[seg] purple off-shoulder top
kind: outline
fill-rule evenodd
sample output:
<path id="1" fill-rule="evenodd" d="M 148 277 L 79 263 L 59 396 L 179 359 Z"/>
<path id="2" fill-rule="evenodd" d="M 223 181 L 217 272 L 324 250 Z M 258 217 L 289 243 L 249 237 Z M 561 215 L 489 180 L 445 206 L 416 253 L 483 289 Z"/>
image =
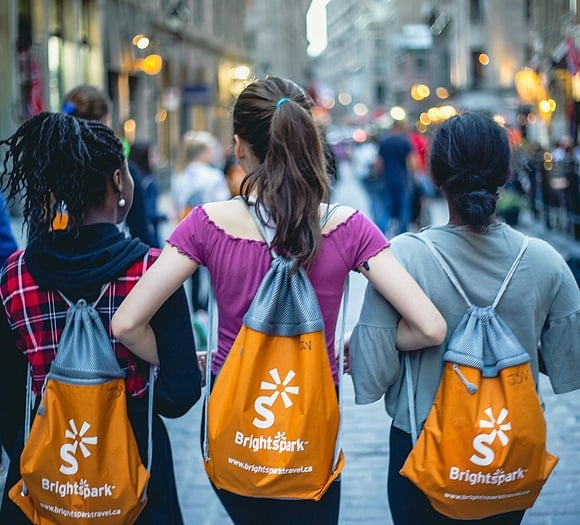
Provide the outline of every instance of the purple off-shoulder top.
<path id="1" fill-rule="evenodd" d="M 202 206 L 197 206 L 184 220 L 179 223 L 168 239 L 169 244 L 198 263 L 208 268 L 219 312 L 218 347 L 212 366 L 212 373 L 218 373 L 241 326 L 243 318 L 272 260 L 266 242 L 236 237 L 227 233 L 210 219 Z M 345 280 L 349 272 L 359 267 L 370 258 L 389 246 L 389 242 L 375 225 L 362 212 L 357 211 L 323 236 L 320 250 L 308 274 L 317 296 L 325 324 L 325 335 L 333 376 L 336 384 L 337 376 L 336 360 L 334 356 L 335 332 Z"/>

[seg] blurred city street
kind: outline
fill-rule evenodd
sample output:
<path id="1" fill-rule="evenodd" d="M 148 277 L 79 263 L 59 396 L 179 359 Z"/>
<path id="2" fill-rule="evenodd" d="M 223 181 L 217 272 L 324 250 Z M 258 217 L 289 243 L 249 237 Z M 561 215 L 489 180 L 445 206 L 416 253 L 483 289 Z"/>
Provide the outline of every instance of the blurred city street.
<path id="1" fill-rule="evenodd" d="M 366 406 L 355 406 L 351 378 L 345 375 L 344 381 L 343 446 L 346 457 L 346 464 L 342 478 L 341 525 L 381 525 L 392 524 L 387 505 L 386 475 L 388 455 L 388 432 L 390 421 L 384 410 L 382 401 Z M 580 513 L 580 500 L 577 495 L 580 491 L 580 391 L 555 397 L 548 381 L 543 377 L 540 384 L 540 393 L 545 403 L 548 426 L 548 449 L 560 457 L 560 461 L 535 505 L 526 515 L 523 525 L 577 525 Z M 185 525 L 225 525 L 231 523 L 207 480 L 202 461 L 199 440 L 202 405 L 201 400 L 189 413 L 178 419 L 166 421 L 172 442 L 176 475 Z M 347 166 L 342 169 L 334 200 L 360 209 L 368 213 L 368 203 L 363 189 L 350 173 Z M 365 278 L 353 272 L 351 279 L 347 326 L 349 330 L 356 322 L 364 292 Z M 441 199 L 433 199 L 428 206 L 433 223 L 447 222 L 446 206 Z M 580 248 L 577 243 L 554 237 L 554 243 L 563 253 L 577 253 Z M 536 236 L 543 232 L 542 228 L 526 217 L 522 227 Z M 20 224 L 14 221 L 15 234 L 19 232 Z M 173 225 L 167 223 L 165 234 Z M 169 206 L 168 200 L 162 205 Z"/>

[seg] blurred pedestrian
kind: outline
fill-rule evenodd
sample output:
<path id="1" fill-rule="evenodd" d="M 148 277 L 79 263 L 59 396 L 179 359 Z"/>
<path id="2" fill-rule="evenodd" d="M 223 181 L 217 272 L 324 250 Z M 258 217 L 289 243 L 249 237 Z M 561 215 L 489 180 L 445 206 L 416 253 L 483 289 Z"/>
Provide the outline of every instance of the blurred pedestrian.
<path id="1" fill-rule="evenodd" d="M 381 231 L 385 232 L 387 228 L 387 217 L 384 198 L 384 183 L 383 174 L 377 162 L 378 148 L 377 136 L 373 134 L 369 134 L 366 141 L 356 145 L 352 154 L 352 166 L 355 177 L 359 180 L 365 191 L 369 201 L 371 218 Z"/>
<path id="2" fill-rule="evenodd" d="M 531 142 L 525 148 L 523 152 L 521 170 L 524 180 L 527 179 L 524 185 L 528 199 L 529 205 L 533 215 L 534 219 L 539 219 L 541 211 L 541 182 L 545 176 L 545 165 L 544 150 L 540 144 L 536 142 Z"/>
<path id="3" fill-rule="evenodd" d="M 383 183 L 382 187 L 387 217 L 386 232 L 394 235 L 407 231 L 408 224 L 412 219 L 412 200 L 414 188 L 413 172 L 414 168 L 414 155 L 413 148 L 408 135 L 406 123 L 404 120 L 395 120 L 389 131 L 379 137 L 378 162 L 378 169 L 382 174 Z"/>
<path id="4" fill-rule="evenodd" d="M 429 216 L 428 199 L 436 196 L 437 192 L 435 187 L 430 178 L 428 171 L 428 158 L 430 145 L 429 136 L 414 129 L 409 132 L 409 138 L 413 148 L 413 154 L 414 158 L 412 163 L 413 167 L 412 209 L 411 220 L 415 225 L 417 229 L 419 229 L 432 223 Z"/>
<path id="5" fill-rule="evenodd" d="M 411 354 L 411 372 L 415 390 L 409 394 L 395 329 L 400 317 L 372 286 L 367 289 L 361 314 L 350 340 L 350 364 L 357 404 L 372 403 L 384 396 L 387 412 L 392 418 L 389 446 L 388 489 L 389 506 L 395 525 L 483 523 L 497 525 L 520 524 L 523 518 L 523 510 L 479 520 L 453 520 L 436 512 L 425 495 L 410 481 L 399 473 L 412 448 L 409 402 L 414 399 L 418 431 L 422 427 L 434 401 L 444 366 L 443 358 L 449 339 L 466 309 L 465 303 L 419 234 L 408 233 L 392 239 L 392 247 L 400 261 L 440 310 L 447 322 L 449 336 L 441 346 L 422 349 Z M 477 114 L 465 114 L 448 120 L 440 126 L 433 140 L 430 163 L 433 180 L 447 201 L 450 219 L 447 225 L 429 227 L 420 234 L 429 238 L 458 280 L 473 304 L 487 305 L 492 303 L 509 269 L 522 247 L 525 235 L 497 220 L 494 212 L 499 190 L 509 178 L 510 150 L 505 130 L 491 119 Z M 559 253 L 543 240 L 532 238 L 497 308 L 498 313 L 530 356 L 533 378 L 537 386 L 541 358 L 555 393 L 562 393 L 580 389 L 580 293 L 570 270 Z"/>
<path id="6" fill-rule="evenodd" d="M 30 364 L 34 406 L 38 406 L 45 379 L 56 354 L 68 307 L 60 292 L 74 302 L 83 297 L 89 302 L 96 300 L 105 284 L 112 282 L 98 308 L 106 333 L 111 334 L 110 321 L 119 304 L 145 271 L 157 258 L 160 252 L 135 239 L 127 239 L 117 227 L 131 208 L 134 182 L 129 173 L 122 145 L 111 129 L 98 121 L 81 119 L 61 113 L 42 113 L 23 123 L 13 135 L 0 143 L 6 149 L 0 179 L 9 201 L 23 198 L 23 218 L 29 232 L 28 246 L 10 255 L 0 275 L 0 335 L 4 376 L 0 384 L 0 407 L 10 434 L 3 436 L 10 445 L 10 464 L 0 511 L 0 523 L 14 525 L 30 523 L 8 497 L 8 492 L 20 478 L 20 456 L 23 445 L 27 364 Z M 153 429 L 153 457 L 147 504 L 136 523 L 183 525 L 175 483 L 171 447 L 164 423 L 160 416 L 177 417 L 185 413 L 200 397 L 200 373 L 195 356 L 195 347 L 184 290 L 178 286 L 167 297 L 152 320 L 147 336 L 156 341 L 156 353 L 138 357 L 111 335 L 111 342 L 118 362 L 125 373 L 128 415 L 136 437 L 142 461 L 147 465 L 148 395 L 149 361 L 159 365 L 155 388 Z M 52 225 L 61 203 L 67 206 L 68 220 L 66 229 L 55 231 Z"/>
<path id="7" fill-rule="evenodd" d="M 571 234 L 575 240 L 580 240 L 580 182 L 579 173 L 580 165 L 573 145 L 569 144 L 566 148 L 564 157 L 560 163 L 561 164 L 562 174 L 565 178 L 564 198 L 567 217 L 567 233 Z"/>
<path id="8" fill-rule="evenodd" d="M 231 194 L 222 171 L 216 167 L 216 154 L 218 142 L 214 135 L 206 131 L 189 131 L 183 136 L 177 171 L 171 182 L 171 193 L 177 212 L 178 219 L 183 220 L 195 206 L 209 202 L 231 199 Z M 196 272 L 191 277 L 191 297 L 192 311 L 204 327 L 205 321 L 208 303 L 208 278 L 204 272 Z"/>
<path id="9" fill-rule="evenodd" d="M 171 193 L 177 212 L 179 220 L 183 219 L 195 206 L 208 202 L 230 199 L 230 192 L 224 179 L 223 173 L 217 166 L 216 154 L 218 141 L 212 134 L 206 131 L 188 131 L 183 137 L 176 172 L 171 181 Z"/>
<path id="10" fill-rule="evenodd" d="M 329 361 L 335 384 L 338 380 L 334 336 L 346 277 L 351 270 L 358 270 L 376 285 L 393 305 L 400 310 L 405 320 L 400 325 L 399 344 L 408 349 L 437 344 L 444 339 L 445 327 L 438 313 L 417 286 L 401 268 L 388 247 L 389 243 L 372 222 L 359 212 L 344 206 L 338 207 L 321 229 L 320 220 L 327 210 L 330 187 L 318 129 L 311 113 L 311 102 L 300 87 L 285 79 L 270 77 L 249 84 L 239 96 L 233 110 L 235 153 L 249 180 L 242 188 L 242 198 L 198 206 L 176 227 L 156 265 L 145 275 L 113 319 L 113 329 L 118 338 L 136 351 L 149 353 L 155 350 L 154 340 L 143 338 L 152 315 L 169 294 L 202 265 L 207 266 L 211 275 L 218 311 L 218 346 L 212 365 L 212 375 L 218 374 L 241 326 L 243 318 L 271 264 L 270 250 L 260 233 L 247 207 L 254 206 L 267 210 L 275 229 L 272 249 L 294 259 L 297 265 L 308 272 L 323 314 Z M 285 525 L 338 524 L 340 497 L 340 481 L 334 481 L 321 500 L 286 500 L 246 497 L 223 490 L 215 490 L 235 524 Z"/>
<path id="11" fill-rule="evenodd" d="M 228 152 L 225 156 L 224 168 L 223 169 L 226 181 L 231 197 L 234 197 L 240 194 L 242 183 L 246 175 L 236 158 L 234 152 Z"/>
<path id="12" fill-rule="evenodd" d="M 0 268 L 3 266 L 8 256 L 15 252 L 18 248 L 17 242 L 12 232 L 10 217 L 6 204 L 4 196 L 2 192 L 0 192 Z M 3 450 L 9 448 L 9 445 L 1 438 L 4 434 L 3 426 L 5 425 L 6 419 L 1 407 L 0 405 L 0 473 L 5 470 L 3 463 Z"/>
<path id="13" fill-rule="evenodd" d="M 158 164 L 158 153 L 156 145 L 148 142 L 135 142 L 130 146 L 128 162 L 133 165 L 135 169 L 140 171 L 140 179 L 144 197 L 145 211 L 152 228 L 152 247 L 161 247 L 162 243 L 160 238 L 159 225 L 168 219 L 166 215 L 160 212 L 158 207 L 159 193 L 159 185 L 155 171 Z"/>
<path id="14" fill-rule="evenodd" d="M 1 268 L 7 258 L 18 249 L 18 244 L 12 231 L 11 220 L 9 212 L 3 192 L 0 191 L 0 266 Z"/>

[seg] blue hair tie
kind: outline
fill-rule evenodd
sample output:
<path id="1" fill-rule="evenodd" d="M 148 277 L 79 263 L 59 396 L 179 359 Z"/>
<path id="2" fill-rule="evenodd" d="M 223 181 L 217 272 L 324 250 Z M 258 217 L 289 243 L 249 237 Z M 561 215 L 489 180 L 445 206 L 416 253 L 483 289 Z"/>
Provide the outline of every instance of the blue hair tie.
<path id="1" fill-rule="evenodd" d="M 290 101 L 290 99 L 286 97 L 282 97 L 284 98 L 281 98 L 277 101 L 276 106 L 277 110 L 283 103 Z"/>
<path id="2" fill-rule="evenodd" d="M 63 105 L 62 110 L 62 112 L 69 115 L 74 115 L 76 112 L 76 108 L 75 104 L 69 101 L 68 101 Z"/>

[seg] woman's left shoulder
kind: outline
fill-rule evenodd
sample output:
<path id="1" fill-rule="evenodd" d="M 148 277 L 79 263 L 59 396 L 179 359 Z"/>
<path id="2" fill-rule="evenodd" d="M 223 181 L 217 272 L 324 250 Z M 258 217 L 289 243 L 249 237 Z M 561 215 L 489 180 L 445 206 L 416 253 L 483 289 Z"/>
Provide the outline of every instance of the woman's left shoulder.
<path id="1" fill-rule="evenodd" d="M 325 234 L 333 231 L 339 226 L 346 224 L 354 220 L 364 220 L 364 215 L 358 210 L 349 206 L 338 204 L 321 204 L 320 211 L 321 219 L 328 215 L 328 216 L 322 228 L 322 233 Z"/>

